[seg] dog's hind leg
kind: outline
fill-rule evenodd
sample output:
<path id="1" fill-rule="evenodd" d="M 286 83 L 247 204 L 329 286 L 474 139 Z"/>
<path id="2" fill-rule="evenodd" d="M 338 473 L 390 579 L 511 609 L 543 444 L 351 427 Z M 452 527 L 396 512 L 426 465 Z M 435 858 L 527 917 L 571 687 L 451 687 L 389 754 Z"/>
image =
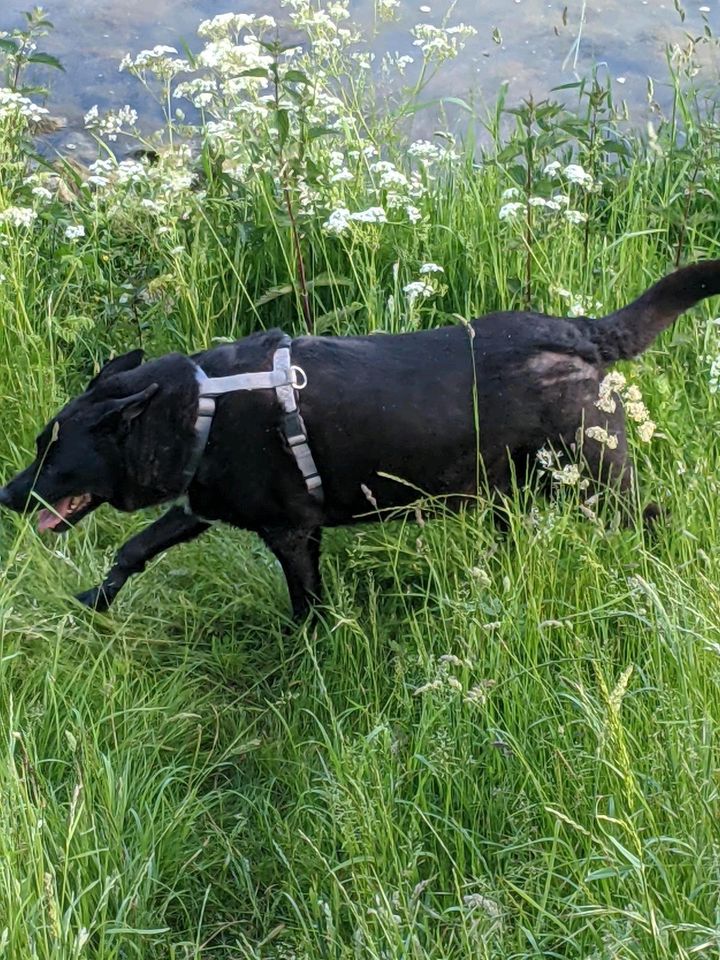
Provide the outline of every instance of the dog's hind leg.
<path id="1" fill-rule="evenodd" d="M 321 592 L 321 582 L 319 564 L 321 533 L 320 528 L 305 529 L 263 528 L 258 532 L 280 563 L 286 578 L 292 607 L 293 617 L 298 620 L 305 616 L 313 602 L 319 599 Z"/>
<path id="2" fill-rule="evenodd" d="M 80 594 L 75 598 L 85 605 L 98 611 L 106 611 L 126 581 L 133 575 L 142 571 L 148 562 L 160 553 L 178 544 L 193 540 L 211 525 L 187 513 L 182 507 L 176 506 L 167 511 L 163 516 L 140 533 L 129 540 L 121 547 L 109 572 L 102 584 Z"/>

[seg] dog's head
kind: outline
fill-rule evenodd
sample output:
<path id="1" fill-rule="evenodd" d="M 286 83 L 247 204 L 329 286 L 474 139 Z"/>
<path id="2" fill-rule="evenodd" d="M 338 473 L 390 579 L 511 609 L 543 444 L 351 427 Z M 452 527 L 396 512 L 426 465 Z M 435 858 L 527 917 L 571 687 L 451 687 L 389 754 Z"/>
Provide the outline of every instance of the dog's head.
<path id="1" fill-rule="evenodd" d="M 0 504 L 18 512 L 40 509 L 37 529 L 64 532 L 105 502 L 125 512 L 168 501 L 181 494 L 184 481 L 182 470 L 192 451 L 198 390 L 190 360 L 176 353 L 142 365 L 142 351 L 137 350 L 109 361 L 87 387 L 84 393 L 69 402 L 45 427 L 36 440 L 36 460 L 0 490 Z"/>

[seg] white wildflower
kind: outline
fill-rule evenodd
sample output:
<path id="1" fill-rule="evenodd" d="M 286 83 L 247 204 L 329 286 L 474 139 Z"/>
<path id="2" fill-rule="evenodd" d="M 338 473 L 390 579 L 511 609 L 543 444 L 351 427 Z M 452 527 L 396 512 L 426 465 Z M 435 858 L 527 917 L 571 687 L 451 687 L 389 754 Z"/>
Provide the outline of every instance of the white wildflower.
<path id="1" fill-rule="evenodd" d="M 71 240 L 76 240 L 85 236 L 85 227 L 81 224 L 76 224 L 67 226 L 64 233 L 65 238 Z"/>
<path id="2" fill-rule="evenodd" d="M 403 291 L 411 307 L 417 300 L 432 297 L 435 293 L 435 288 L 429 283 L 422 281 L 415 281 L 404 286 Z"/>
<path id="3" fill-rule="evenodd" d="M 588 219 L 588 214 L 582 211 L 571 209 L 564 210 L 564 218 L 571 224 L 576 225 L 586 222 Z"/>
<path id="4" fill-rule="evenodd" d="M 620 393 L 626 385 L 626 379 L 623 374 L 617 371 L 612 371 L 606 375 L 599 385 L 599 394 L 598 399 L 594 405 L 604 412 L 609 413 L 614 413 L 616 409 L 616 403 L 612 393 Z"/>
<path id="5" fill-rule="evenodd" d="M 237 35 L 243 30 L 255 25 L 256 18 L 253 14 L 231 13 L 218 14 L 212 19 L 202 21 L 199 25 L 197 31 L 198 35 L 205 39 L 215 40 L 227 37 L 231 34 Z M 267 17 L 274 25 L 275 21 Z"/>
<path id="6" fill-rule="evenodd" d="M 211 78 L 196 78 L 179 84 L 175 88 L 173 94 L 173 98 L 185 99 L 192 103 L 196 108 L 201 109 L 209 107 L 213 102 L 218 89 L 217 82 Z"/>
<path id="7" fill-rule="evenodd" d="M 407 55 L 400 55 L 402 56 L 395 55 L 394 60 L 395 67 L 400 75 L 404 76 L 408 67 L 414 63 L 414 58 Z"/>
<path id="8" fill-rule="evenodd" d="M 443 152 L 440 147 L 427 140 L 419 140 L 413 142 L 408 149 L 408 155 L 419 161 L 422 165 L 426 167 L 440 159 Z"/>
<path id="9" fill-rule="evenodd" d="M 350 227 L 350 213 L 348 209 L 344 207 L 340 207 L 333 211 L 323 225 L 323 229 L 328 233 L 332 235 L 339 235 L 345 232 Z"/>
<path id="10" fill-rule="evenodd" d="M 543 170 L 543 175 L 553 178 L 557 177 L 561 168 L 561 163 L 558 160 L 552 161 L 545 166 Z"/>
<path id="11" fill-rule="evenodd" d="M 501 200 L 506 201 L 514 200 L 520 196 L 521 192 L 518 187 L 513 186 L 504 190 L 501 196 Z"/>
<path id="12" fill-rule="evenodd" d="M 545 448 L 542 448 L 536 452 L 536 458 L 543 469 L 549 469 L 554 466 L 555 460 L 553 453 Z"/>
<path id="13" fill-rule="evenodd" d="M 37 217 L 36 211 L 31 208 L 25 207 L 11 206 L 0 212 L 0 223 L 9 223 L 17 227 L 30 227 Z"/>
<path id="14" fill-rule="evenodd" d="M 401 172 L 397 170 L 388 170 L 381 174 L 380 179 L 380 187 L 384 189 L 391 187 L 407 188 L 409 184 L 407 177 Z"/>
<path id="15" fill-rule="evenodd" d="M 588 437 L 595 440 L 602 445 L 612 450 L 617 448 L 618 444 L 618 435 L 610 434 L 602 427 L 596 425 L 587 428 L 585 432 Z"/>
<path id="16" fill-rule="evenodd" d="M 0 87 L 0 121 L 11 118 L 16 120 L 20 118 L 27 123 L 37 123 L 48 114 L 48 110 L 35 104 L 28 98 L 6 87 Z"/>
<path id="17" fill-rule="evenodd" d="M 347 168 L 343 168 L 334 173 L 330 178 L 330 183 L 344 182 L 348 182 L 354 180 L 354 175 Z"/>
<path id="18" fill-rule="evenodd" d="M 444 268 L 432 262 L 428 262 L 421 265 L 418 272 L 422 275 L 434 273 L 445 273 Z"/>
<path id="19" fill-rule="evenodd" d="M 122 184 L 129 183 L 138 183 L 147 180 L 148 171 L 145 165 L 138 161 L 128 159 L 120 162 L 115 169 L 115 175 L 117 182 Z"/>
<path id="20" fill-rule="evenodd" d="M 498 217 L 500 221 L 513 219 L 518 215 L 521 210 L 525 211 L 525 204 L 521 202 L 510 202 L 503 205 L 498 212 Z"/>
<path id="21" fill-rule="evenodd" d="M 644 442 L 650 442 L 656 430 L 656 425 L 654 421 L 648 419 L 639 425 L 637 431 L 639 438 Z"/>
<path id="22" fill-rule="evenodd" d="M 139 114 L 127 104 L 115 111 L 108 111 L 105 115 L 100 116 L 96 105 L 85 115 L 85 127 L 95 130 L 101 135 L 105 135 L 111 141 L 115 141 L 118 135 L 123 132 L 124 127 L 135 128 Z"/>
<path id="23" fill-rule="evenodd" d="M 581 186 L 585 189 L 591 189 L 594 185 L 594 180 L 591 174 L 585 171 L 583 167 L 577 164 L 570 164 L 565 167 L 563 171 L 565 178 L 570 182 Z"/>
<path id="24" fill-rule="evenodd" d="M 414 38 L 414 45 L 420 48 L 425 58 L 429 61 L 441 62 L 455 57 L 464 48 L 466 40 L 477 34 L 475 28 L 461 23 L 453 27 L 448 28 L 435 26 L 431 24 L 417 24 L 411 32 Z"/>
<path id="25" fill-rule="evenodd" d="M 603 378 L 600 384 L 600 393 L 609 391 L 620 392 L 626 387 L 626 377 L 620 371 L 612 371 Z"/>
<path id="26" fill-rule="evenodd" d="M 141 207 L 153 213 L 162 213 L 165 209 L 167 205 L 163 202 L 159 202 L 149 198 L 143 198 L 140 202 Z"/>
<path id="27" fill-rule="evenodd" d="M 31 192 L 33 196 L 41 200 L 48 201 L 52 199 L 52 192 L 45 187 L 39 185 L 32 188 Z"/>
<path id="28" fill-rule="evenodd" d="M 387 223 L 387 216 L 383 208 L 375 206 L 362 211 L 358 211 L 350 214 L 350 220 L 363 223 Z"/>
<path id="29" fill-rule="evenodd" d="M 410 204 L 406 206 L 406 213 L 409 221 L 414 224 L 420 221 L 422 217 L 421 211 L 415 206 Z"/>
<path id="30" fill-rule="evenodd" d="M 579 467 L 575 464 L 567 464 L 560 470 L 553 470 L 552 475 L 553 481 L 565 486 L 575 486 L 579 489 L 583 489 L 587 487 L 589 482 L 588 479 L 582 479 Z"/>
<path id="31" fill-rule="evenodd" d="M 638 423 L 643 423 L 649 419 L 649 413 L 647 408 L 642 401 L 634 401 L 625 403 L 625 411 L 629 419 L 630 419 Z"/>

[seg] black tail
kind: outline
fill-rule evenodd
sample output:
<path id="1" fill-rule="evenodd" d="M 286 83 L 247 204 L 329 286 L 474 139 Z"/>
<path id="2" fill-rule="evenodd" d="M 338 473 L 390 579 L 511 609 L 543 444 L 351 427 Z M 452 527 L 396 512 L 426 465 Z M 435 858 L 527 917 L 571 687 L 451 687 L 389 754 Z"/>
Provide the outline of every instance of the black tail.
<path id="1" fill-rule="evenodd" d="M 604 362 L 611 363 L 619 359 L 629 359 L 642 353 L 662 331 L 668 327 L 679 315 L 703 299 L 720 293 L 720 259 L 702 262 L 682 268 L 664 278 L 650 288 L 632 303 L 609 315 L 594 321 L 585 320 L 583 324 L 584 331 L 598 349 Z"/>

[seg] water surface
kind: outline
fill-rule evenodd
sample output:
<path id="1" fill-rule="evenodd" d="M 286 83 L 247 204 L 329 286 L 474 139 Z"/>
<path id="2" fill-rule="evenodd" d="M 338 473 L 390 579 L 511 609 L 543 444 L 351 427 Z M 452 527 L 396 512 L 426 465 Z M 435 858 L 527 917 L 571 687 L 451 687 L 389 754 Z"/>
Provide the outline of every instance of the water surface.
<path id="1" fill-rule="evenodd" d="M 495 101 L 501 82 L 508 82 L 510 101 L 531 93 L 538 98 L 547 96 L 552 87 L 588 74 L 593 63 L 602 63 L 616 82 L 616 96 L 626 100 L 636 122 L 641 123 L 647 110 L 647 76 L 656 78 L 656 100 L 667 103 L 665 52 L 668 44 L 685 42 L 687 33 L 700 37 L 705 26 L 720 33 L 720 0 L 685 0 L 686 19 L 683 23 L 671 0 L 566 0 L 458 0 L 448 23 L 469 22 L 479 31 L 457 60 L 444 65 L 431 94 L 466 97 L 477 107 Z M 52 112 L 66 117 L 69 124 L 58 145 L 86 147 L 90 141 L 83 132 L 83 114 L 96 102 L 102 107 L 131 103 L 149 126 L 158 112 L 135 79 L 117 71 L 122 56 L 159 43 L 180 47 L 182 41 L 199 50 L 196 28 L 201 19 L 229 10 L 274 14 L 281 22 L 283 13 L 277 0 L 250 0 L 228 4 L 214 0 L 50 0 L 45 6 L 57 29 L 42 45 L 61 59 L 67 72 L 52 75 Z M 374 50 L 414 53 L 409 30 L 417 22 L 441 23 L 449 7 L 445 0 L 401 0 L 399 22 L 382 26 L 372 40 Z M 0 6 L 0 29 L 18 25 L 30 0 L 5 0 Z M 354 0 L 351 6 L 354 19 L 373 36 L 374 0 Z M 718 75 L 718 53 L 708 44 L 701 53 L 708 83 Z M 432 121 L 420 117 L 419 126 Z"/>

